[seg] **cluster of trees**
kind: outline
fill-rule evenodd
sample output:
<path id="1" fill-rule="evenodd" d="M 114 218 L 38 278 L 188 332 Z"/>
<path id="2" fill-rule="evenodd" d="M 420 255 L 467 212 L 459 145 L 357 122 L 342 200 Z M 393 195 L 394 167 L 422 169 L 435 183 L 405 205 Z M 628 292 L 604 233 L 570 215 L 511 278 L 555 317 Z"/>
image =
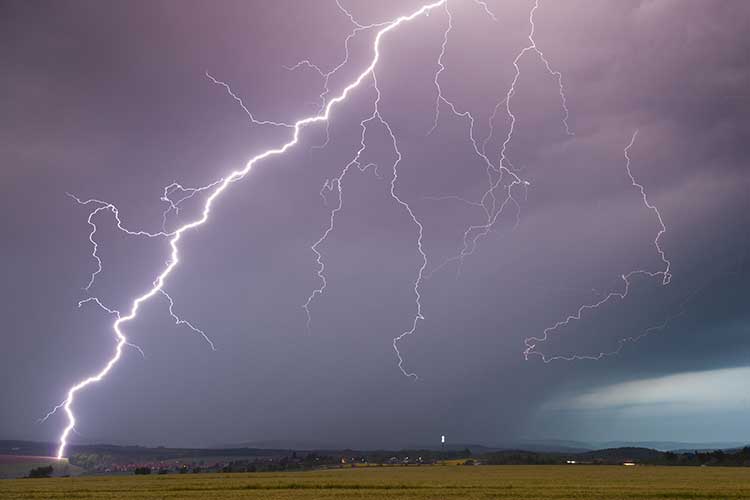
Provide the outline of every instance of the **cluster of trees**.
<path id="1" fill-rule="evenodd" d="M 332 456 L 322 455 L 311 453 L 302 458 L 298 457 L 296 451 L 289 456 L 285 456 L 277 459 L 253 460 L 239 460 L 233 461 L 222 468 L 222 472 L 273 472 L 303 470 L 309 470 L 317 467 L 336 464 L 340 464 L 340 459 Z"/>
<path id="2" fill-rule="evenodd" d="M 311 452 L 300 458 L 295 451 L 290 455 L 279 458 L 256 459 L 252 460 L 242 459 L 233 461 L 224 466 L 220 471 L 225 473 L 240 472 L 271 472 L 305 470 L 328 467 L 365 463 L 382 465 L 387 464 L 405 464 L 434 463 L 443 460 L 460 459 L 472 457 L 469 449 L 450 451 L 413 450 L 363 452 L 356 452 L 352 450 L 341 450 L 342 455 L 334 455 Z"/>
<path id="3" fill-rule="evenodd" d="M 485 454 L 481 458 L 481 463 L 489 465 L 550 465 L 563 463 L 565 462 L 559 455 L 521 451 L 502 451 Z"/>
<path id="4" fill-rule="evenodd" d="M 665 463 L 673 465 L 709 465 L 732 466 L 750 466 L 750 447 L 745 447 L 735 451 L 729 451 L 717 450 L 709 452 L 694 451 L 693 453 L 681 453 L 665 452 Z"/>
<path id="5" fill-rule="evenodd" d="M 51 477 L 51 476 L 54 471 L 53 467 L 50 465 L 48 466 L 44 466 L 32 469 L 29 473 L 28 478 L 47 478 Z"/>
<path id="6" fill-rule="evenodd" d="M 403 462 L 408 459 L 408 463 L 432 463 L 447 460 L 451 460 L 464 459 L 472 457 L 472 451 L 468 448 L 461 450 L 436 450 L 414 449 L 404 449 L 396 452 L 388 450 L 367 452 L 362 456 L 366 462 L 377 464 L 386 464 L 390 463 L 392 458 L 396 458 L 398 462 Z"/>
<path id="7" fill-rule="evenodd" d="M 725 450 L 682 452 L 660 452 L 655 450 L 643 448 L 618 448 L 588 452 L 572 455 L 565 455 L 558 453 L 530 452 L 522 451 L 502 451 L 485 454 L 481 458 L 482 463 L 492 465 L 539 465 L 564 464 L 571 460 L 581 463 L 590 464 L 617 464 L 631 460 L 644 465 L 698 466 L 702 465 L 733 466 L 750 466 L 750 446 L 737 450 Z"/>

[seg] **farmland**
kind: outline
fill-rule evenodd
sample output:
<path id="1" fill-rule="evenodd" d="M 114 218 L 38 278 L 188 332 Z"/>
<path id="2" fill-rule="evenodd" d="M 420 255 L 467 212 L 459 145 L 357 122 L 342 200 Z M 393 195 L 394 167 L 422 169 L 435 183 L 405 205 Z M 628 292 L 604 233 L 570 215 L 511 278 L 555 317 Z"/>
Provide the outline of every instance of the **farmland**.
<path id="1" fill-rule="evenodd" d="M 276 500 L 299 499 L 501 499 L 663 499 L 711 499 L 750 498 L 750 470 L 742 468 L 705 467 L 539 466 L 435 466 L 353 468 L 284 473 L 214 474 L 176 474 L 149 476 L 111 476 L 8 480 L 0 481 L 0 496 L 4 499 L 91 499 L 95 498 L 120 499 L 194 498 L 231 499 L 243 498 Z"/>

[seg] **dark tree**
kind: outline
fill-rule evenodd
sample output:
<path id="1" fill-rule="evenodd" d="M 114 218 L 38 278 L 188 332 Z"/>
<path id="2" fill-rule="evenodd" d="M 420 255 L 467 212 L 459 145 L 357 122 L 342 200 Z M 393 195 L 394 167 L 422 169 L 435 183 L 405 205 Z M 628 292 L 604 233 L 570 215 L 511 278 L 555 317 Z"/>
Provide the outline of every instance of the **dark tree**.
<path id="1" fill-rule="evenodd" d="M 29 478 L 49 478 L 53 472 L 53 468 L 50 464 L 49 466 L 45 466 L 32 469 L 29 473 Z"/>

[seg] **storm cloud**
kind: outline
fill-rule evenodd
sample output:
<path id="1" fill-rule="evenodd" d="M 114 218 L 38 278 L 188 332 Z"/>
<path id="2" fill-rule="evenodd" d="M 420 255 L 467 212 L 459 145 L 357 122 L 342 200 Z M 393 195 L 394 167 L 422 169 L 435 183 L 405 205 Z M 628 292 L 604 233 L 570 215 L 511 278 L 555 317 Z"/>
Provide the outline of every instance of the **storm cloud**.
<path id="1" fill-rule="evenodd" d="M 636 418 L 609 404 L 604 412 L 560 411 L 560 395 L 607 394 L 613 386 L 638 396 L 654 377 L 668 390 L 696 372 L 745 374 L 750 360 L 747 258 L 750 121 L 750 4 L 744 1 L 542 1 L 535 17 L 537 45 L 563 77 L 573 137 L 566 135 L 557 83 L 533 54 L 523 57 L 512 107 L 517 120 L 507 156 L 530 188 L 519 199 L 519 222 L 510 209 L 462 266 L 440 264 L 460 251 L 465 228 L 483 221 L 483 209 L 443 196 L 477 199 L 487 184 L 485 166 L 470 148 L 467 122 L 444 107 L 434 132 L 435 75 L 446 19 L 441 11 L 397 29 L 384 40 L 378 73 L 382 111 L 400 141 L 399 193 L 423 223 L 429 276 L 422 286 L 424 322 L 400 346 L 415 382 L 399 372 L 390 339 L 409 328 L 415 310 L 413 284 L 419 264 L 414 223 L 389 194 L 394 151 L 383 129 L 371 128 L 364 162 L 379 166 L 345 176 L 342 208 L 334 230 L 320 249 L 326 264 L 327 290 L 311 304 L 311 332 L 301 305 L 319 284 L 312 245 L 327 227 L 335 195 L 321 200 L 321 187 L 351 159 L 359 144 L 359 122 L 371 112 L 375 89 L 366 84 L 334 112 L 327 146 L 325 127 L 309 128 L 289 154 L 262 163 L 217 202 L 210 223 L 184 238 L 181 266 L 166 284 L 180 313 L 212 336 L 217 352 L 191 331 L 175 325 L 161 299 L 149 303 L 126 333 L 147 355 L 130 350 L 105 382 L 80 395 L 76 441 L 182 445 L 205 445 L 276 440 L 331 446 L 406 446 L 434 442 L 443 433 L 455 442 L 501 443 L 523 438 L 610 439 L 718 439 L 710 418 L 652 415 Z M 75 308 L 93 269 L 86 212 L 64 193 L 115 202 L 129 226 L 157 230 L 161 224 L 161 189 L 173 181 L 199 186 L 224 175 L 260 151 L 287 141 L 288 130 L 251 125 L 239 104 L 204 76 L 206 72 L 228 83 L 258 117 L 286 122 L 313 113 L 323 88 L 315 71 L 284 69 L 304 58 L 330 69 L 344 56 L 343 41 L 352 27 L 333 2 L 145 1 L 118 3 L 76 0 L 64 3 L 7 1 L 0 4 L 0 294 L 0 381 L 0 437 L 55 440 L 63 424 L 61 416 L 36 424 L 73 382 L 100 366 L 114 346 L 109 317 L 94 307 Z M 487 1 L 495 22 L 474 2 L 450 2 L 454 20 L 440 82 L 445 95 L 476 118 L 476 137 L 488 136 L 490 116 L 514 78 L 513 58 L 528 41 L 530 1 Z M 672 263 L 673 282 L 663 287 L 658 279 L 637 279 L 626 301 L 614 301 L 559 332 L 538 348 L 549 355 L 595 354 L 672 317 L 667 327 L 600 361 L 542 363 L 523 359 L 523 340 L 621 285 L 620 275 L 634 269 L 660 270 L 653 242 L 659 225 L 627 178 L 623 151 L 636 128 L 640 133 L 630 153 L 632 170 L 662 214 L 667 230 L 660 241 Z M 123 238 L 103 215 L 98 236 L 105 266 L 92 293 L 119 310 L 148 285 L 169 254 L 165 242 Z M 344 2 L 362 23 L 378 22 L 415 9 L 419 2 L 351 2 Z M 361 36 L 352 43 L 351 63 L 330 84 L 338 90 L 369 61 L 371 37 Z M 496 158 L 510 122 L 501 112 L 486 150 Z M 723 411 L 711 399 L 689 398 L 688 404 L 705 417 Z M 740 411 L 721 416 L 733 433 L 745 432 Z M 726 390 L 722 377 L 706 379 L 707 389 Z M 198 199 L 182 215 L 195 215 Z"/>

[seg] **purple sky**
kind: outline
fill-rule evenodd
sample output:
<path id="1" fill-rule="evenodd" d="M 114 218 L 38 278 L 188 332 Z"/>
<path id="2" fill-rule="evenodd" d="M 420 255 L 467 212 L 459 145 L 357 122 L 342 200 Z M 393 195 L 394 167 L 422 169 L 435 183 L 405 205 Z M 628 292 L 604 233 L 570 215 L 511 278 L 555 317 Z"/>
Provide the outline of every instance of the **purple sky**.
<path id="1" fill-rule="evenodd" d="M 527 196 L 519 189 L 520 224 L 511 206 L 460 269 L 450 264 L 422 282 L 423 322 L 400 346 L 408 369 L 420 375 L 416 382 L 400 374 L 391 339 L 410 327 L 415 309 L 413 283 L 420 264 L 414 223 L 389 193 L 394 152 L 383 127 L 370 128 L 363 162 L 379 167 L 348 172 L 335 229 L 321 247 L 329 287 L 311 305 L 312 327 L 308 334 L 302 304 L 319 284 L 312 245 L 327 227 L 335 196 L 321 200 L 323 182 L 338 175 L 359 147 L 359 122 L 370 114 L 375 93 L 369 80 L 333 111 L 328 145 L 324 126 L 305 128 L 297 148 L 261 164 L 217 200 L 209 222 L 183 239 L 181 264 L 165 284 L 181 314 L 212 336 L 217 352 L 190 330 L 173 325 L 164 299 L 155 298 L 125 330 L 147 357 L 129 349 L 106 381 L 81 394 L 75 405 L 79 423 L 73 442 L 205 445 L 273 440 L 334 446 L 404 446 L 434 442 L 444 433 L 454 441 L 496 443 L 523 438 L 709 440 L 750 440 L 746 425 L 748 398 L 742 391 L 750 347 L 747 306 L 750 112 L 750 4 L 742 1 L 541 1 L 536 14 L 536 43 L 563 79 L 574 137 L 566 136 L 557 84 L 533 52 L 523 57 L 512 105 L 517 123 L 506 153 L 518 176 L 531 183 Z M 99 369 L 114 349 L 111 318 L 93 306 L 75 307 L 93 269 L 86 212 L 64 193 L 113 202 L 127 226 L 157 231 L 161 224 L 162 188 L 175 180 L 189 187 L 206 184 L 243 165 L 253 155 L 288 141 L 288 130 L 251 125 L 241 107 L 203 73 L 227 82 L 259 118 L 289 122 L 314 113 L 323 87 L 315 71 L 284 69 L 305 58 L 327 70 L 339 63 L 351 24 L 332 1 L 139 1 L 124 3 L 76 0 L 67 2 L 7 1 L 0 3 L 0 248 L 1 269 L 0 438 L 56 439 L 65 422 L 61 414 L 36 424 L 76 380 Z M 397 136 L 402 156 L 396 190 L 422 223 L 429 272 L 460 251 L 465 228 L 484 221 L 482 209 L 440 196 L 479 199 L 487 182 L 485 167 L 471 149 L 466 121 L 442 105 L 439 125 L 431 135 L 436 94 L 434 81 L 446 20 L 444 10 L 394 29 L 383 41 L 377 70 L 382 114 Z M 489 117 L 515 77 L 513 58 L 528 41 L 530 1 L 487 1 L 495 22 L 475 2 L 450 0 L 453 22 L 439 80 L 445 96 L 476 119 L 475 136 L 487 137 Z M 627 300 L 612 301 L 538 347 L 550 357 L 616 350 L 619 341 L 673 317 L 667 328 L 601 361 L 555 362 L 523 361 L 524 339 L 622 286 L 620 275 L 634 269 L 662 270 L 652 242 L 660 226 L 628 179 L 622 151 L 638 128 L 630 168 L 662 215 L 667 231 L 659 241 L 672 263 L 673 282 L 664 288 L 658 279 L 635 279 Z M 122 310 L 149 286 L 169 255 L 166 241 L 125 238 L 103 214 L 97 235 L 104 268 L 91 292 L 109 306 Z M 341 1 L 363 25 L 415 11 L 420 2 Z M 350 61 L 329 83 L 335 95 L 370 62 L 373 31 L 353 39 Z M 501 108 L 486 152 L 496 161 L 510 122 Z M 204 200 L 196 196 L 173 224 L 196 217 Z M 655 378 L 664 397 L 642 396 Z"/>

